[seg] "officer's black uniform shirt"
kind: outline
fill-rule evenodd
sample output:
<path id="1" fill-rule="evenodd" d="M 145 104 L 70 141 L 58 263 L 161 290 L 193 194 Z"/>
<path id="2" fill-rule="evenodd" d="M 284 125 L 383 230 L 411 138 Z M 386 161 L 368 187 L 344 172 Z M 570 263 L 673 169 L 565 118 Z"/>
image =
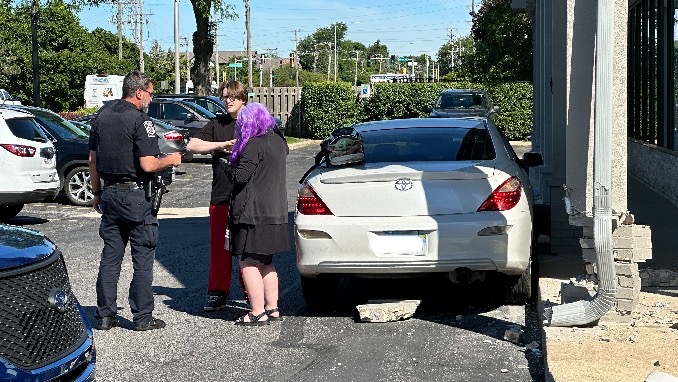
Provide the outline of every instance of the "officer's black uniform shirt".
<path id="1" fill-rule="evenodd" d="M 97 170 L 104 181 L 129 180 L 142 182 L 150 179 L 152 175 L 143 171 L 140 166 L 139 157 L 150 156 L 157 157 L 160 153 L 154 126 L 149 117 L 130 102 L 121 99 L 102 110 L 92 123 L 89 140 L 89 148 L 97 153 L 96 159 Z"/>
<path id="2" fill-rule="evenodd" d="M 219 150 L 212 153 L 212 165 L 213 173 L 212 188 L 210 204 L 228 204 L 230 200 L 233 184 L 228 178 L 226 174 L 227 164 L 223 159 L 228 159 L 229 154 Z M 194 137 L 209 142 L 222 142 L 234 139 L 236 121 L 228 114 L 223 115 L 218 115 L 216 120 L 209 121 Z"/>

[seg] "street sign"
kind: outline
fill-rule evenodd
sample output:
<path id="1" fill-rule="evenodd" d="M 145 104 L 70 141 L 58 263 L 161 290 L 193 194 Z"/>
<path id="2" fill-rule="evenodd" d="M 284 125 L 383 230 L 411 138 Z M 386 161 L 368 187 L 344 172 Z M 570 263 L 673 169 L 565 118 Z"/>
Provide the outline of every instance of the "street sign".
<path id="1" fill-rule="evenodd" d="M 410 60 L 410 58 L 408 57 L 399 57 L 399 62 L 406 62 Z"/>
<path id="2" fill-rule="evenodd" d="M 360 95 L 361 98 L 368 97 L 370 96 L 370 85 L 368 84 L 363 84 L 362 86 L 361 84 Z"/>
<path id="3" fill-rule="evenodd" d="M 229 63 L 228 66 L 230 68 L 240 68 L 242 67 L 242 63 L 238 62 L 234 63 Z"/>

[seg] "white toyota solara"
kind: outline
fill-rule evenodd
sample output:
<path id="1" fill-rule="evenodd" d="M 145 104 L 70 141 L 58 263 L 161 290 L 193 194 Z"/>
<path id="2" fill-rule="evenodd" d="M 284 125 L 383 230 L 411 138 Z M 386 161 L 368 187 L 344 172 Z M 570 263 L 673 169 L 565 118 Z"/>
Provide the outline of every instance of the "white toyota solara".
<path id="1" fill-rule="evenodd" d="M 302 179 L 298 194 L 295 224 L 296 259 L 305 300 L 312 306 L 327 304 L 332 301 L 340 276 L 349 274 L 361 277 L 391 277 L 429 273 L 446 273 L 453 282 L 465 283 L 484 279 L 499 280 L 507 303 L 521 303 L 531 299 L 532 191 L 525 168 L 543 164 L 540 153 L 528 153 L 519 159 L 507 140 L 490 119 L 479 117 L 462 118 L 422 118 L 368 122 L 336 130 L 323 144 L 317 163 Z"/>

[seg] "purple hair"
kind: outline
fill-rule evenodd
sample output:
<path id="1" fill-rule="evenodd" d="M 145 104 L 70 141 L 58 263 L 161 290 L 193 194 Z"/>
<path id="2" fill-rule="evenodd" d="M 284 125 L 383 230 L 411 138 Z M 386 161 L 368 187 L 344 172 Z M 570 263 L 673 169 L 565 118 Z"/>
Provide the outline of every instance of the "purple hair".
<path id="1" fill-rule="evenodd" d="M 236 122 L 235 135 L 236 142 L 232 150 L 230 161 L 232 167 L 236 166 L 242 153 L 250 139 L 256 137 L 266 134 L 268 130 L 272 129 L 276 126 L 275 121 L 266 107 L 259 103 L 248 103 L 239 111 Z"/>

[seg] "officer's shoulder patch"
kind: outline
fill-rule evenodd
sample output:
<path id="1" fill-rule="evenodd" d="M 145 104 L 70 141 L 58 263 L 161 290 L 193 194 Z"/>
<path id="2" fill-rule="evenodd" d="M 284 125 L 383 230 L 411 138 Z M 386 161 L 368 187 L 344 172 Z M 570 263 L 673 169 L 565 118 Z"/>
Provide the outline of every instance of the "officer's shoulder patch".
<path id="1" fill-rule="evenodd" d="M 149 138 L 155 137 L 156 135 L 154 125 L 152 121 L 145 121 L 143 124 Z"/>

